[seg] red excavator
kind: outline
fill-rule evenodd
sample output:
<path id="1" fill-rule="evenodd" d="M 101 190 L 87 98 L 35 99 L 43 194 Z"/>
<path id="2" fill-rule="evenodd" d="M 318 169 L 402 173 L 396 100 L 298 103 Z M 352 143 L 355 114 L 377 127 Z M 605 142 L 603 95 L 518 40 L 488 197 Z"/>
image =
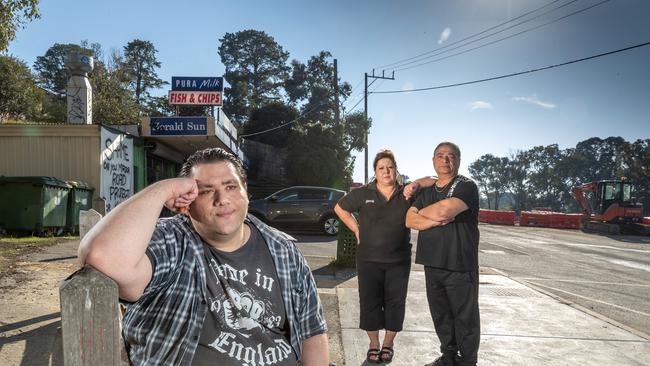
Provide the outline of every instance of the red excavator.
<path id="1" fill-rule="evenodd" d="M 610 234 L 639 234 L 646 235 L 650 234 L 650 225 L 643 225 L 643 206 L 633 200 L 632 196 L 634 189 L 634 185 L 622 177 L 620 180 L 608 180 L 594 181 L 574 188 L 572 192 L 580 206 L 584 215 L 582 225 L 583 231 Z"/>

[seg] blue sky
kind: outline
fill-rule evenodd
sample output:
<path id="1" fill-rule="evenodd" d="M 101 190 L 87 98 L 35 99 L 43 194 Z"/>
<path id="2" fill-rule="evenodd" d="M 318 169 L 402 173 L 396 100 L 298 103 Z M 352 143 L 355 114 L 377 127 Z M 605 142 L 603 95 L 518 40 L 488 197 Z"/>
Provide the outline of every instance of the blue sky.
<path id="1" fill-rule="evenodd" d="M 362 91 L 363 74 L 381 66 L 445 46 L 552 2 L 547 0 L 326 1 L 185 1 L 104 1 L 40 0 L 42 18 L 27 24 L 10 45 L 8 52 L 31 65 L 55 43 L 77 43 L 83 40 L 101 43 L 107 53 L 136 38 L 153 41 L 162 65 L 158 75 L 169 82 L 173 75 L 215 76 L 225 72 L 216 52 L 223 34 L 251 28 L 268 32 L 294 58 L 304 62 L 322 50 L 329 50 L 338 60 L 340 77 L 354 86 L 353 97 Z M 630 141 L 650 138 L 650 45 L 625 52 L 537 73 L 455 88 L 396 94 L 370 94 L 368 115 L 374 119 L 369 138 L 369 159 L 381 148 L 394 149 L 400 171 L 414 178 L 433 173 L 430 157 L 436 144 L 444 140 L 456 142 L 462 149 L 461 173 L 467 174 L 467 165 L 488 152 L 502 157 L 518 150 L 556 143 L 564 149 L 590 137 L 620 136 Z M 528 70 L 590 56 L 650 41 L 650 0 L 611 0 L 557 22 L 467 53 L 407 70 L 397 71 L 394 81 L 377 82 L 369 89 L 378 91 L 401 90 L 457 83 Z M 472 44 L 476 46 L 550 21 L 596 4 L 602 0 L 560 0 L 529 17 L 565 4 L 563 8 L 495 36 Z M 363 181 L 363 153 L 358 153 L 353 179 Z M 345 105 L 352 108 L 358 98 Z"/>

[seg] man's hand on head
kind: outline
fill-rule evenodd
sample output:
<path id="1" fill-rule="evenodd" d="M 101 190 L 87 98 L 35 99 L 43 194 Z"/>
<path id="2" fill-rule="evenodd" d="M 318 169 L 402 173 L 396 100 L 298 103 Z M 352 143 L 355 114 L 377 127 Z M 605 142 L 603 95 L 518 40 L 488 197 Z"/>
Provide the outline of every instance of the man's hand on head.
<path id="1" fill-rule="evenodd" d="M 169 199 L 165 203 L 165 207 L 175 212 L 178 212 L 186 214 L 189 212 L 189 205 L 198 197 L 198 188 L 197 183 L 194 179 L 182 177 L 170 179 L 168 181 L 170 193 Z"/>

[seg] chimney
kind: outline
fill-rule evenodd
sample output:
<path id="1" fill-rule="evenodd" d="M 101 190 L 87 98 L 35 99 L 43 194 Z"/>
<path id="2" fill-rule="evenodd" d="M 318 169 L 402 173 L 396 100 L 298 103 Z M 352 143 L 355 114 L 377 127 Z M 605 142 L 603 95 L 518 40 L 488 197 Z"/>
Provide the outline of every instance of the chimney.
<path id="1" fill-rule="evenodd" d="M 71 53 L 66 56 L 65 63 L 71 74 L 67 87 L 67 101 L 68 123 L 73 124 L 92 124 L 92 88 L 87 76 L 94 68 L 94 62 L 93 57 L 79 54 L 80 53 Z"/>

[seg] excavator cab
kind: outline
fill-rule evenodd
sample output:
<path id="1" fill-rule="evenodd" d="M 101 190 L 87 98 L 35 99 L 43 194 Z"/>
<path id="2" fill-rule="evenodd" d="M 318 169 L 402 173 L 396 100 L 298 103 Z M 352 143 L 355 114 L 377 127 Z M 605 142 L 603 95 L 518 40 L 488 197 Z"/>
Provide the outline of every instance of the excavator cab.
<path id="1" fill-rule="evenodd" d="M 629 207 L 636 206 L 632 199 L 633 185 L 629 182 L 624 180 L 616 181 L 600 181 L 597 188 L 599 205 L 597 205 L 598 209 L 598 214 L 604 214 L 612 204 L 617 204 L 622 207 Z"/>

